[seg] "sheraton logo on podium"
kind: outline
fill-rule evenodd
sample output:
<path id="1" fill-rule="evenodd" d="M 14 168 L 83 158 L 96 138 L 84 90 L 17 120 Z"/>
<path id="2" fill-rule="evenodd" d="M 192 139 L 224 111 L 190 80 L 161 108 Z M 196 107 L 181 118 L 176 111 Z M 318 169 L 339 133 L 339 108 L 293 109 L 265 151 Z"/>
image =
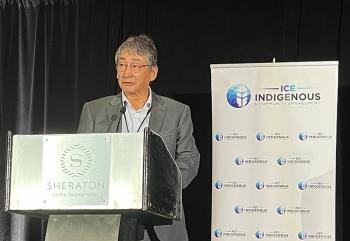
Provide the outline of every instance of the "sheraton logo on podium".
<path id="1" fill-rule="evenodd" d="M 81 145 L 77 144 L 78 145 L 73 145 L 66 148 L 65 149 L 61 155 L 60 160 L 60 164 L 62 171 L 71 177 L 80 177 L 87 173 L 87 172 L 91 166 L 92 162 L 92 159 L 90 151 L 85 147 Z"/>
<path id="2" fill-rule="evenodd" d="M 84 146 L 79 144 L 75 144 L 64 148 L 62 154 L 60 155 L 59 162 L 62 172 L 66 174 L 68 179 L 64 179 L 63 177 L 56 181 L 48 181 L 46 185 L 47 190 L 61 190 L 59 191 L 68 190 L 99 190 L 105 188 L 105 183 L 102 181 L 84 180 L 80 178 L 87 174 L 93 162 L 91 152 Z M 64 193 L 55 193 L 54 196 L 78 196 L 82 194 Z"/>
<path id="3" fill-rule="evenodd" d="M 45 200 L 48 205 L 55 205 L 55 203 L 64 203 L 68 205 L 105 204 L 108 202 L 109 188 L 109 161 L 108 146 L 109 138 L 103 135 L 89 136 L 84 141 L 80 137 L 66 138 L 60 135 L 54 135 L 45 139 L 44 166 L 43 179 L 43 183 L 45 191 Z"/>

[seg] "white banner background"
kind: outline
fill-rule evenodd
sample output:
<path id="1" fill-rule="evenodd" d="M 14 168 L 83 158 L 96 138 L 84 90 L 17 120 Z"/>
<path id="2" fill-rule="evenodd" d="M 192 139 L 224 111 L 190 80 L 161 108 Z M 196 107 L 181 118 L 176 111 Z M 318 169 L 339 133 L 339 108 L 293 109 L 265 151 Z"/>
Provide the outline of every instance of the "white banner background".
<path id="1" fill-rule="evenodd" d="M 233 64 L 211 65 L 212 87 L 212 127 L 213 145 L 212 184 L 212 240 L 335 240 L 335 188 L 336 142 L 337 93 L 338 73 L 338 62 L 328 62 L 269 63 L 251 64 Z"/>

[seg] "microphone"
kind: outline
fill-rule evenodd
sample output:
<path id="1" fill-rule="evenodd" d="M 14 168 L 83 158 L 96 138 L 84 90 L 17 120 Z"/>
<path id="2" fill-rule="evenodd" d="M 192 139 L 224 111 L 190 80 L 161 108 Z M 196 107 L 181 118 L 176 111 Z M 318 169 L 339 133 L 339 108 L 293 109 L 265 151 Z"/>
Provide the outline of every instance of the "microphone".
<path id="1" fill-rule="evenodd" d="M 121 119 L 121 118 L 123 114 L 125 118 L 126 107 L 123 105 L 120 110 L 120 114 L 121 114 L 118 121 L 117 128 L 116 130 L 118 131 Z"/>
<path id="2" fill-rule="evenodd" d="M 123 104 L 123 105 L 120 111 L 121 115 L 125 116 L 124 117 L 124 120 L 126 125 L 127 131 L 128 134 L 129 132 L 128 124 L 127 122 L 125 113 L 126 111 L 126 107 L 128 104 L 128 103 L 125 99 L 122 104 Z"/>
<path id="3" fill-rule="evenodd" d="M 120 110 L 120 112 L 123 116 L 124 115 L 126 111 L 126 107 L 124 106 L 122 106 Z"/>
<path id="4" fill-rule="evenodd" d="M 106 133 L 108 133 L 114 121 L 116 121 L 117 117 L 118 116 L 114 114 L 114 115 L 111 116 L 111 121 L 110 125 L 109 125 L 107 130 Z"/>

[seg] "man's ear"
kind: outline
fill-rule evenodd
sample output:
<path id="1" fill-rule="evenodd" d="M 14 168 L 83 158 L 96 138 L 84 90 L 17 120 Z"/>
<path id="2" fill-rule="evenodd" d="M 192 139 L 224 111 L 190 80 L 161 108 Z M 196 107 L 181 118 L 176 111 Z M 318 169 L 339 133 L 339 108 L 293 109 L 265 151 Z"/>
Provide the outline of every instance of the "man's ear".
<path id="1" fill-rule="evenodd" d="M 155 80 L 157 76 L 158 72 L 158 67 L 157 65 L 153 65 L 151 68 L 150 78 L 151 76 L 150 81 L 151 81 Z"/>

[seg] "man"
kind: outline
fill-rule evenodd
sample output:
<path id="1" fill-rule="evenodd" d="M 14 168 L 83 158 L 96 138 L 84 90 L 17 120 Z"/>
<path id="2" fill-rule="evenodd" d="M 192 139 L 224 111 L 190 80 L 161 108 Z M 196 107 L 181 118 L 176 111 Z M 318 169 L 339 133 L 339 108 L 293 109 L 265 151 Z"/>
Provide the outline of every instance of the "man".
<path id="1" fill-rule="evenodd" d="M 83 133 L 102 132 L 137 132 L 142 131 L 146 127 L 159 134 L 163 139 L 180 170 L 182 175 L 182 182 L 183 188 L 187 187 L 197 174 L 199 163 L 199 153 L 196 147 L 192 133 L 193 129 L 190 111 L 188 106 L 166 97 L 160 96 L 150 90 L 150 82 L 156 79 L 158 71 L 157 60 L 157 51 L 152 39 L 142 33 L 141 35 L 129 37 L 117 50 L 115 56 L 118 83 L 122 92 L 114 96 L 109 96 L 89 102 L 85 103 L 81 114 L 78 132 Z M 160 240 L 169 241 L 183 241 L 188 240 L 184 217 L 182 214 L 182 219 L 170 225 L 156 226 L 155 229 L 157 235 Z M 143 240 L 150 240 L 146 232 Z"/>

